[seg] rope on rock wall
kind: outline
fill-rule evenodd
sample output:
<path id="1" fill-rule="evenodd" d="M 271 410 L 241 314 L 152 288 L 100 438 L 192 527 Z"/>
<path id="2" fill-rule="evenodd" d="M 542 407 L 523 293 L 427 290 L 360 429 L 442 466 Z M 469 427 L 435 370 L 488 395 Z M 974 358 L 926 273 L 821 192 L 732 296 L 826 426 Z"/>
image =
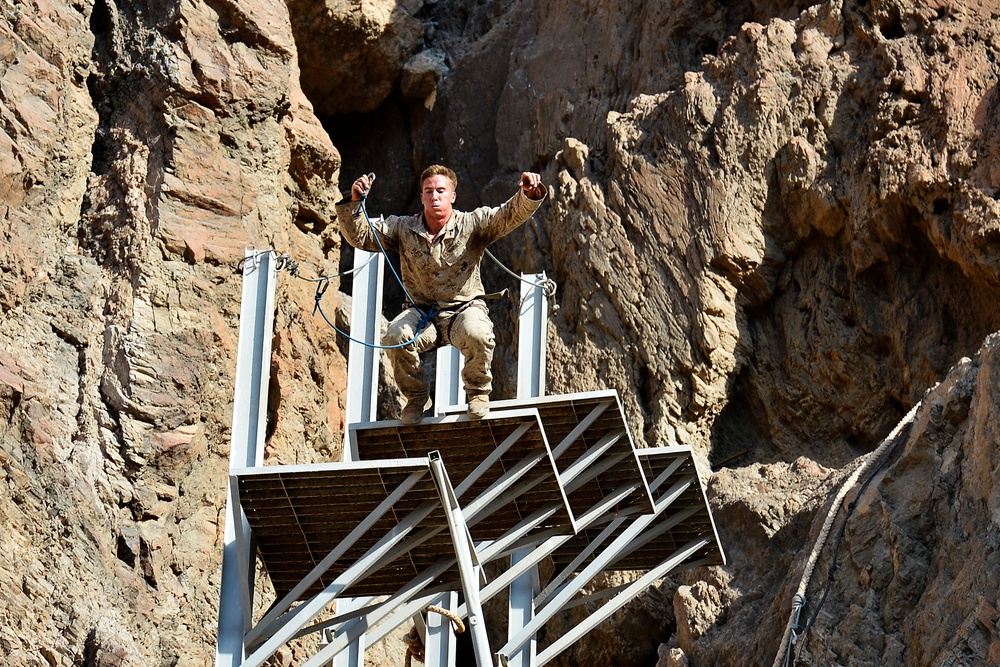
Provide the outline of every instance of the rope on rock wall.
<path id="1" fill-rule="evenodd" d="M 411 667 L 411 660 L 415 658 L 419 662 L 425 662 L 425 648 L 420 636 L 419 632 L 415 624 L 408 633 L 403 636 L 402 640 L 406 646 L 405 663 L 405 667 Z M 455 627 L 455 634 L 461 634 L 465 632 L 465 626 L 460 617 L 445 608 L 435 605 L 426 606 L 425 612 L 435 612 L 451 620 Z"/>
<path id="2" fill-rule="evenodd" d="M 845 496 L 856 485 L 859 478 L 881 460 L 883 456 L 900 442 L 903 429 L 912 423 L 922 401 L 916 404 L 873 452 L 866 456 L 841 486 L 831 506 L 818 537 L 809 556 L 798 587 L 792 599 L 792 609 L 774 662 L 772 667 L 791 667 L 793 659 L 793 647 L 809 628 L 803 629 L 799 624 L 800 613 L 807 603 L 806 592 L 817 561 L 826 542 Z M 822 599 L 826 597 L 825 592 Z"/>

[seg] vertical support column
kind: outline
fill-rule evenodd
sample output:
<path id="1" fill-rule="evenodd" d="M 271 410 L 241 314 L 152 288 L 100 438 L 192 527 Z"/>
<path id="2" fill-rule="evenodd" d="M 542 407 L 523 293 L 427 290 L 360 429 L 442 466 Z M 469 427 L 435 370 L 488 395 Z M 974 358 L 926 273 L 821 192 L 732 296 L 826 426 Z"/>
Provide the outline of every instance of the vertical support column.
<path id="1" fill-rule="evenodd" d="M 273 252 L 248 251 L 244 254 L 243 279 L 230 451 L 230 470 L 262 465 L 263 458 L 273 321 L 276 264 Z M 236 667 L 246 658 L 244 638 L 251 625 L 254 570 L 250 544 L 237 540 L 238 530 L 244 535 L 249 534 L 249 527 L 231 482 L 227 481 L 227 499 L 216 667 Z"/>
<path id="2" fill-rule="evenodd" d="M 517 399 L 537 398 L 545 395 L 546 355 L 546 341 L 548 310 L 548 300 L 541 285 L 547 280 L 545 272 L 537 274 L 521 274 L 521 298 L 518 323 L 518 362 Z"/>
<path id="3" fill-rule="evenodd" d="M 454 667 L 456 659 L 456 638 L 452 621 L 441 614 L 429 612 L 426 623 L 425 650 L 425 658 L 424 663 L 426 667 Z M 458 595 L 454 592 L 446 592 L 434 599 L 431 604 L 453 611 L 458 607 Z"/>
<path id="4" fill-rule="evenodd" d="M 464 358 L 459 350 L 450 344 L 438 348 L 436 352 L 436 373 L 434 399 L 434 413 L 438 415 L 443 414 L 446 408 L 463 404 L 466 400 L 461 374 L 464 366 Z"/>
<path id="5" fill-rule="evenodd" d="M 451 344 L 437 348 L 434 399 L 434 413 L 441 416 L 447 408 L 465 403 L 466 399 L 461 374 L 464 364 L 464 358 L 459 350 Z M 428 614 L 424 640 L 425 656 L 424 667 L 454 667 L 456 659 L 456 638 L 452 622 L 439 614 Z M 441 595 L 431 603 L 453 611 L 458 607 L 458 595 L 452 591 Z"/>
<path id="6" fill-rule="evenodd" d="M 349 342 L 348 365 L 348 386 L 345 411 L 344 461 L 352 461 L 357 458 L 348 445 L 347 431 L 352 424 L 375 421 L 377 401 L 380 350 L 368 346 L 380 343 L 379 316 L 381 311 L 384 268 L 384 256 L 380 253 L 371 253 L 356 248 L 354 262 L 354 282 L 351 317 L 351 336 L 354 340 Z"/>
<path id="7" fill-rule="evenodd" d="M 544 273 L 532 275 L 522 275 L 521 296 L 518 325 L 518 360 L 517 399 L 537 398 L 544 395 L 545 387 L 546 340 L 548 304 L 544 290 L 539 286 L 546 278 Z M 510 584 L 508 623 L 508 638 L 514 638 L 534 617 L 534 599 L 541 589 L 536 566 Z M 536 641 L 534 637 L 508 658 L 508 667 L 534 667 L 536 663 Z M 511 568 L 530 555 L 530 551 L 516 551 L 511 557 Z"/>
<path id="8" fill-rule="evenodd" d="M 380 343 L 379 317 L 381 311 L 385 257 L 381 254 L 355 249 L 351 321 L 351 338 L 356 339 L 349 342 L 347 391 L 345 411 L 345 430 L 343 456 L 344 462 L 357 460 L 357 453 L 353 451 L 347 432 L 352 424 L 375 421 L 377 403 L 380 350 L 370 346 Z M 339 652 L 332 662 L 332 667 L 363 667 L 366 639 L 363 633 L 346 650 Z M 339 612 L 351 611 L 363 605 L 367 600 L 345 598 L 337 601 L 336 607 Z"/>

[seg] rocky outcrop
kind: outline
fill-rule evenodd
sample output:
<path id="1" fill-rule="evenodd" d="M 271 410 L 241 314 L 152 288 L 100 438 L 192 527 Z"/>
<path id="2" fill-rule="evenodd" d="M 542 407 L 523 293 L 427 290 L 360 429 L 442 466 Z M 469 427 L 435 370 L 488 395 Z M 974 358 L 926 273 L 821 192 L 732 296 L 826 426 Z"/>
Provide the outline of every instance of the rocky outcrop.
<path id="1" fill-rule="evenodd" d="M 400 83 L 402 67 L 424 42 L 424 25 L 414 14 L 422 8 L 423 0 L 407 0 L 403 2 L 368 2 L 364 0 L 289 0 L 287 4 L 295 37 L 305 92 L 320 113 L 368 112 L 378 108 Z"/>
<path id="2" fill-rule="evenodd" d="M 349 173 L 384 169 L 383 205 L 405 207 L 418 166 L 443 159 L 460 173 L 459 204 L 467 208 L 504 199 L 521 169 L 536 168 L 553 184 L 552 200 L 531 225 L 496 247 L 505 259 L 528 272 L 546 268 L 560 284 L 556 332 L 550 341 L 550 391 L 615 386 L 625 395 L 633 429 L 651 444 L 694 443 L 716 462 L 740 455 L 746 460 L 790 460 L 803 453 L 836 466 L 865 451 L 954 363 L 999 327 L 995 183 L 992 175 L 993 131 L 985 121 L 995 105 L 995 19 L 987 6 L 935 2 L 757 2 L 751 10 L 705 3 L 637 4 L 622 13 L 599 1 L 557 5 L 431 2 L 421 10 L 427 45 L 444 53 L 447 69 L 437 70 L 434 108 L 392 97 L 365 120 L 354 115 L 324 117 L 324 122 L 343 143 Z M 508 391 L 511 355 L 501 354 L 500 391 Z M 405 76 L 406 57 L 400 55 L 385 82 Z M 613 42 L 622 47 L 605 53 L 576 46 Z"/>
<path id="3" fill-rule="evenodd" d="M 96 3 L 28 2 L 2 8 L 3 205 L 0 274 L 3 282 L 0 327 L 0 554 L 0 651 L 10 665 L 202 664 L 214 650 L 224 487 L 240 285 L 235 269 L 247 247 L 279 246 L 295 252 L 305 273 L 336 269 L 338 240 L 327 231 L 340 159 L 299 88 L 290 22 L 283 3 Z M 272 378 L 281 411 L 270 420 L 269 454 L 273 460 L 317 460 L 339 452 L 343 363 L 330 334 L 311 323 L 311 289 L 287 280 L 282 283 Z"/>
<path id="4" fill-rule="evenodd" d="M 803 458 L 786 470 L 781 464 L 719 473 L 712 484 L 716 516 L 735 567 L 720 568 L 695 584 L 681 586 L 675 600 L 679 620 L 675 645 L 691 664 L 772 664 L 780 648 L 783 629 L 807 559 L 814 548 L 821 548 L 799 620 L 801 636 L 793 649 L 795 665 L 992 664 L 1000 653 L 996 582 L 998 541 L 996 460 L 1000 422 L 1000 336 L 991 335 L 975 358 L 961 360 L 938 386 L 924 395 L 911 425 L 848 494 L 827 539 L 818 546 L 819 530 L 830 508 L 828 491 L 841 484 L 840 477 Z"/>
<path id="5" fill-rule="evenodd" d="M 997 214 L 992 185 L 971 177 L 956 155 L 978 155 L 982 131 L 969 115 L 947 112 L 957 106 L 989 106 L 996 75 L 985 44 L 972 46 L 967 53 L 947 55 L 933 45 L 961 39 L 976 16 L 909 19 L 910 31 L 884 38 L 876 14 L 912 11 L 896 7 L 858 7 L 828 3 L 809 8 L 796 20 L 746 25 L 673 91 L 634 98 L 629 112 L 609 115 L 608 189 L 591 175 L 560 164 L 552 233 L 572 242 L 552 245 L 555 266 L 567 266 L 565 322 L 609 321 L 615 336 L 566 336 L 565 369 L 604 367 L 587 361 L 596 355 L 633 358 L 612 382 L 640 389 L 635 406 L 651 442 L 688 441 L 713 450 L 715 461 L 745 449 L 758 461 L 804 453 L 834 464 L 872 446 L 928 386 L 1000 324 L 997 311 L 996 242 L 988 240 Z M 925 71 L 918 100 L 901 88 L 900 71 Z M 945 82 L 954 67 L 980 96 L 974 101 Z M 905 106 L 912 116 L 892 112 Z"/>

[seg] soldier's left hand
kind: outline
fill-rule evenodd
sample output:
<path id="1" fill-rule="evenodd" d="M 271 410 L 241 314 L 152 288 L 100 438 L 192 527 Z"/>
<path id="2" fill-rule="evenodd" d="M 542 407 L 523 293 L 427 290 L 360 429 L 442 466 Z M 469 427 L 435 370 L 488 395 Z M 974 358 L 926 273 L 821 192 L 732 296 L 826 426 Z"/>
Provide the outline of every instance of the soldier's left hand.
<path id="1" fill-rule="evenodd" d="M 540 174 L 529 172 L 525 172 L 521 174 L 520 183 L 520 187 L 529 198 L 535 200 L 541 199 L 545 194 L 545 189 L 542 184 Z"/>

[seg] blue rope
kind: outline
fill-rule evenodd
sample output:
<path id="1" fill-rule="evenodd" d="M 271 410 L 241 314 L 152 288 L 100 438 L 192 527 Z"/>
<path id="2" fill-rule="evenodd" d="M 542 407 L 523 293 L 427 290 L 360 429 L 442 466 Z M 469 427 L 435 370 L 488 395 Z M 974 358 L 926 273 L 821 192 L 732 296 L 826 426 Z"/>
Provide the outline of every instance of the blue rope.
<path id="1" fill-rule="evenodd" d="M 361 212 L 363 215 L 373 235 L 380 250 L 385 257 L 388 258 L 385 248 L 381 242 L 379 233 L 375 228 L 367 212 L 366 205 L 367 194 L 362 194 L 356 213 Z M 391 262 L 386 261 L 393 275 L 396 279 L 409 303 L 414 304 L 417 303 L 408 292 L 400 276 Z"/>
<path id="2" fill-rule="evenodd" d="M 427 313 L 417 306 L 413 305 L 422 315 L 418 322 L 415 335 L 408 341 L 399 344 L 387 346 L 370 343 L 356 339 L 341 330 L 328 318 L 320 305 L 320 301 L 328 286 L 329 282 L 327 281 L 317 286 L 313 316 L 318 311 L 326 322 L 339 334 L 351 341 L 373 349 L 398 349 L 413 344 L 425 327 L 432 323 L 435 317 L 439 312 L 437 305 L 432 305 Z M 361 200 L 355 213 L 362 213 L 383 255 L 389 257 L 379 237 L 379 233 L 375 228 L 367 212 L 365 205 L 367 193 L 361 195 Z M 387 261 L 390 269 L 408 300 L 410 304 L 415 304 L 414 300 L 410 295 L 392 263 Z"/>
<path id="3" fill-rule="evenodd" d="M 340 329 L 330 320 L 321 307 L 321 299 L 329 284 L 329 280 L 317 286 L 317 290 L 314 299 L 313 317 L 318 312 L 327 323 L 334 331 L 350 341 L 374 349 L 397 349 L 405 347 L 414 343 L 424 328 L 431 322 L 438 313 L 438 306 L 432 306 L 429 313 L 425 313 L 418 308 L 422 316 L 418 323 L 415 335 L 408 341 L 393 345 L 381 345 L 371 343 L 354 338 Z"/>

